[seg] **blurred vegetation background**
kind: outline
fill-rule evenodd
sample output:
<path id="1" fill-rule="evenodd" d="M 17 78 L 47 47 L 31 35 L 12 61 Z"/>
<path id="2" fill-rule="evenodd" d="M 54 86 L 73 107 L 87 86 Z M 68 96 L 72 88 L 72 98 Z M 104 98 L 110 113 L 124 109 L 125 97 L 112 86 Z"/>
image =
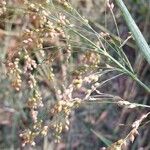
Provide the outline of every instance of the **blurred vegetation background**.
<path id="1" fill-rule="evenodd" d="M 131 109 L 119 107 L 118 105 L 108 104 L 92 104 L 80 107 L 72 112 L 71 118 L 70 129 L 66 132 L 63 133 L 63 137 L 60 143 L 54 143 L 52 137 L 48 135 L 47 137 L 37 139 L 37 145 L 33 147 L 28 146 L 24 148 L 20 148 L 20 142 L 19 135 L 21 126 L 20 115 L 17 111 L 21 111 L 22 104 L 26 99 L 26 90 L 22 93 L 17 93 L 10 87 L 10 83 L 6 78 L 6 72 L 4 64 L 0 62 L 0 128 L 0 149 L 3 150 L 12 149 L 16 150 L 17 149 L 62 150 L 97 150 L 104 149 L 101 147 L 106 147 L 112 143 L 120 139 L 125 138 L 131 129 L 132 123 L 144 113 L 148 112 L 149 108 L 137 108 Z M 117 36 L 116 27 L 109 9 L 107 8 L 105 0 L 70 0 L 74 8 L 82 15 L 89 20 L 90 25 L 99 33 L 102 32 L 108 32 L 118 43 L 118 39 L 125 40 L 128 38 L 129 32 L 128 28 L 114 0 L 114 9 L 113 9 L 116 19 L 118 28 L 120 32 L 120 37 Z M 110 82 L 99 90 L 112 94 L 117 95 L 126 100 L 133 102 L 150 105 L 150 94 L 140 87 L 132 80 L 125 76 L 121 76 Z M 126 5 L 149 45 L 150 45 L 150 0 L 124 0 Z M 150 85 L 150 65 L 147 63 L 139 52 L 137 47 L 133 39 L 129 39 L 127 43 L 123 47 L 124 51 L 132 65 L 136 73 L 145 84 Z M 150 127 L 149 118 L 146 119 L 144 125 L 140 127 L 138 135 L 133 143 L 129 143 L 127 150 L 150 150 L 150 142 L 149 138 L 150 132 Z M 4 37 L 4 34 L 9 35 L 14 30 L 15 26 L 20 20 L 14 17 L 15 23 L 7 26 L 0 20 L 0 48 L 6 49 L 9 47 L 15 47 L 15 35 Z M 5 31 L 11 31 L 7 34 L 2 31 L 5 27 Z M 1 53 L 1 60 L 3 61 L 3 57 L 5 54 Z M 17 0 L 8 0 L 13 2 L 17 3 Z M 22 112 L 29 112 L 26 109 Z M 47 95 L 48 91 L 44 90 Z"/>

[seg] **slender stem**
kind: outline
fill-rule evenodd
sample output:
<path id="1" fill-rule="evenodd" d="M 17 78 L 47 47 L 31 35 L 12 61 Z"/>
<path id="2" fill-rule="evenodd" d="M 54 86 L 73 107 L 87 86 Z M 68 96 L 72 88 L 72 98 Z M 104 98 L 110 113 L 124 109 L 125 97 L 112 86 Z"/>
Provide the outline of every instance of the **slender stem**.
<path id="1" fill-rule="evenodd" d="M 143 87 L 150 93 L 150 88 L 147 86 L 140 80 L 136 77 L 134 77 L 135 82 L 136 81 Z"/>
<path id="2" fill-rule="evenodd" d="M 93 45 L 91 46 L 93 46 L 99 50 L 99 54 L 100 53 L 105 56 L 111 59 L 111 62 L 112 60 L 120 69 L 117 69 L 120 70 L 120 71 L 125 73 L 130 76 L 130 77 L 136 81 L 137 81 L 137 83 L 143 87 L 149 94 L 150 92 L 150 88 L 140 81 L 136 76 L 136 75 L 131 72 L 127 69 L 121 64 L 111 56 L 108 52 L 104 51 L 100 48 L 94 43 L 89 39 L 87 38 L 83 35 L 76 31 L 72 29 L 71 30 L 78 35 L 86 40 L 91 44 Z M 121 69 L 122 69 L 121 71 L 120 68 Z"/>
<path id="3" fill-rule="evenodd" d="M 116 64 L 122 69 L 124 70 L 122 71 L 128 74 L 128 75 L 132 77 L 133 80 L 134 78 L 135 82 L 136 80 L 138 84 L 142 86 L 145 90 L 147 90 L 148 93 L 150 93 L 150 88 L 147 86 L 141 81 L 137 78 L 137 76 L 128 70 L 117 61 L 110 55 L 107 53 L 104 54 L 108 57 Z"/>

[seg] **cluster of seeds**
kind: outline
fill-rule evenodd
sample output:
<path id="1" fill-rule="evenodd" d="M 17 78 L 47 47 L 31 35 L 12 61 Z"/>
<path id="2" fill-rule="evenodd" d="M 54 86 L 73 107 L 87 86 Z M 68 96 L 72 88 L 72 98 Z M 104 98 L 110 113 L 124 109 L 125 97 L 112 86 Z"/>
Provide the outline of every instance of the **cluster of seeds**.
<path id="1" fill-rule="evenodd" d="M 70 122 L 69 118 L 72 110 L 75 108 L 79 107 L 79 106 L 81 102 L 81 100 L 79 99 L 75 99 L 71 101 L 67 101 L 61 100 L 56 103 L 51 110 L 51 113 L 54 117 L 55 115 L 55 120 L 52 125 L 51 128 L 56 131 L 53 134 L 57 142 L 61 139 L 61 136 L 60 136 L 63 131 L 64 130 L 68 130 L 69 128 Z"/>
<path id="2" fill-rule="evenodd" d="M 20 90 L 22 81 L 21 79 L 21 75 L 20 75 L 22 72 L 20 68 L 19 67 L 19 58 L 16 58 L 13 64 L 13 62 L 7 62 L 8 74 L 10 76 L 12 83 L 12 88 L 13 86 L 15 90 L 18 91 Z"/>
<path id="3" fill-rule="evenodd" d="M 88 51 L 84 54 L 83 59 L 83 63 L 87 65 L 89 65 L 89 67 L 98 67 L 98 66 L 100 63 L 100 55 L 97 53 L 92 51 Z"/>
<path id="4" fill-rule="evenodd" d="M 64 92 L 58 91 L 57 95 L 59 99 L 52 107 L 50 111 L 50 112 L 53 117 L 53 122 L 50 127 L 51 127 L 52 130 L 55 131 L 53 134 L 57 142 L 60 141 L 61 137 L 61 133 L 65 130 L 67 130 L 69 129 L 71 113 L 73 109 L 77 108 L 81 105 L 82 101 L 88 99 L 92 92 L 97 90 L 97 88 L 99 85 L 97 82 L 99 78 L 99 75 L 90 75 L 85 77 L 79 76 L 77 78 L 73 79 L 71 84 L 69 85 L 67 89 L 64 90 Z M 80 95 L 81 94 L 74 95 L 74 94 L 76 90 L 82 91 L 83 89 L 85 92 L 85 93 L 82 99 Z M 88 83 L 89 88 L 88 90 L 86 86 Z"/>
<path id="5" fill-rule="evenodd" d="M 0 2 L 0 16 L 4 14 L 6 11 L 6 2 L 7 1 L 3 0 Z"/>
<path id="6" fill-rule="evenodd" d="M 26 26 L 20 26 L 23 24 L 16 25 L 16 29 L 19 26 L 22 30 L 18 37 L 17 48 L 11 50 L 15 52 L 15 55 L 9 57 L 7 65 L 9 75 L 12 81 L 12 85 L 17 91 L 21 92 L 21 86 L 28 89 L 28 97 L 26 100 L 25 108 L 26 106 L 29 110 L 29 115 L 32 120 L 25 129 L 21 129 L 23 130 L 20 136 L 22 140 L 24 146 L 27 144 L 35 145 L 35 137 L 42 135 L 47 135 L 48 131 L 51 130 L 51 133 L 55 138 L 58 142 L 60 140 L 62 131 L 69 129 L 71 112 L 74 108 L 78 108 L 81 103 L 81 99 L 80 94 L 73 96 L 74 91 L 82 89 L 85 85 L 86 82 L 90 84 L 98 81 L 97 75 L 93 77 L 89 75 L 92 73 L 90 68 L 92 67 L 97 68 L 99 63 L 99 54 L 91 51 L 87 52 L 84 52 L 82 59 L 74 65 L 82 63 L 87 68 L 82 72 L 80 68 L 77 75 L 71 75 L 70 77 L 71 72 L 69 68 L 70 62 L 70 57 L 75 62 L 78 58 L 71 57 L 74 52 L 72 45 L 68 42 L 71 40 L 70 36 L 67 32 L 70 25 L 70 21 L 66 15 L 62 12 L 54 13 L 50 8 L 46 9 L 47 7 L 48 1 L 44 1 L 41 3 L 33 3 L 27 0 L 26 0 L 19 4 L 25 8 L 22 13 L 24 17 L 22 21 L 26 22 Z M 47 121 L 38 118 L 39 114 L 43 107 L 47 107 L 44 102 L 44 92 L 43 92 L 46 88 L 48 86 L 49 93 L 54 91 L 56 101 L 52 108 L 47 108 L 50 110 L 50 114 L 54 116 L 51 121 Z M 63 6 L 70 8 L 68 2 L 64 0 L 58 0 L 57 2 Z M 93 88 L 89 92 L 85 94 L 85 98 L 89 94 L 95 89 Z M 76 66 L 73 70 L 73 72 L 77 71 Z M 88 77 L 86 79 L 86 74 L 88 71 Z M 53 91 L 50 90 L 52 86 Z M 42 87 L 43 84 L 46 87 Z"/>
<path id="7" fill-rule="evenodd" d="M 32 144 L 30 145 L 35 146 L 35 138 L 40 135 L 42 136 L 46 136 L 48 132 L 48 126 L 45 125 L 45 126 L 42 125 L 42 121 L 38 121 L 40 122 L 35 123 L 32 130 L 28 129 L 24 130 L 20 135 L 20 136 L 22 140 L 22 144 L 23 148 L 26 144 Z"/>
<path id="8" fill-rule="evenodd" d="M 38 107 L 42 107 L 43 106 L 42 102 L 42 98 L 40 92 L 38 90 L 34 90 L 33 95 L 33 97 L 28 99 L 30 100 L 27 101 L 28 108 L 29 107 L 30 108 L 37 109 Z"/>

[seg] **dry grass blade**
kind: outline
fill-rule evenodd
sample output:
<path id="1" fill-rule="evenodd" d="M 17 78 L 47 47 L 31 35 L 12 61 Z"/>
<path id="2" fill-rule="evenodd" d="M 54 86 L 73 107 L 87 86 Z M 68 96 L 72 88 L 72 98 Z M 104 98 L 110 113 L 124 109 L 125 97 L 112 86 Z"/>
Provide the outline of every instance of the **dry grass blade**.
<path id="1" fill-rule="evenodd" d="M 137 132 L 139 131 L 137 131 L 142 122 L 145 118 L 147 118 L 150 113 L 148 113 L 141 116 L 141 117 L 132 124 L 132 129 L 127 136 L 123 139 L 121 139 L 114 143 L 109 147 L 105 150 L 122 150 L 122 146 L 127 144 L 128 141 L 129 143 L 129 141 L 133 143 L 135 139 L 136 135 L 140 134 Z"/>

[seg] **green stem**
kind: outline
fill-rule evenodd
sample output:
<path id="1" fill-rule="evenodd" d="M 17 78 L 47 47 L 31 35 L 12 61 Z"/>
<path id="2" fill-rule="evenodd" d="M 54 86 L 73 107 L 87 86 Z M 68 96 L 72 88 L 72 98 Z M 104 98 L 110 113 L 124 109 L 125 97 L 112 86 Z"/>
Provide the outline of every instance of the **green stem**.
<path id="1" fill-rule="evenodd" d="M 132 34 L 133 35 L 138 47 L 139 47 L 139 49 L 144 56 L 145 58 L 148 62 L 150 65 L 150 49 L 146 41 L 138 27 L 132 17 L 127 8 L 122 0 L 115 0 L 118 6 L 122 12 L 122 13 L 127 24 Z"/>
<path id="2" fill-rule="evenodd" d="M 120 69 L 117 69 L 120 71 L 125 73 L 130 76 L 130 77 L 136 81 L 137 81 L 137 83 L 143 87 L 149 94 L 150 92 L 150 88 L 140 81 L 135 75 L 136 74 L 134 74 L 128 70 L 123 66 L 116 60 L 108 53 L 105 51 L 104 51 L 101 49 L 94 43 L 83 35 L 76 31 L 72 29 L 72 31 L 78 35 L 86 40 L 96 48 L 100 51 L 98 52 L 105 56 L 111 59 Z M 123 70 L 120 70 L 121 69 Z"/>
<path id="3" fill-rule="evenodd" d="M 105 56 L 109 57 L 114 63 L 120 67 L 123 71 L 124 72 L 127 74 L 133 79 L 140 85 L 149 93 L 150 93 L 150 88 L 147 86 L 141 81 L 137 78 L 137 76 L 128 70 L 117 61 L 110 55 L 107 53 L 105 53 Z M 120 69 L 120 71 L 121 71 L 121 70 Z"/>
<path id="4" fill-rule="evenodd" d="M 150 88 L 147 86 L 140 80 L 139 80 L 136 76 L 132 78 L 140 84 L 138 85 L 140 85 L 147 90 L 148 93 L 150 93 Z"/>

